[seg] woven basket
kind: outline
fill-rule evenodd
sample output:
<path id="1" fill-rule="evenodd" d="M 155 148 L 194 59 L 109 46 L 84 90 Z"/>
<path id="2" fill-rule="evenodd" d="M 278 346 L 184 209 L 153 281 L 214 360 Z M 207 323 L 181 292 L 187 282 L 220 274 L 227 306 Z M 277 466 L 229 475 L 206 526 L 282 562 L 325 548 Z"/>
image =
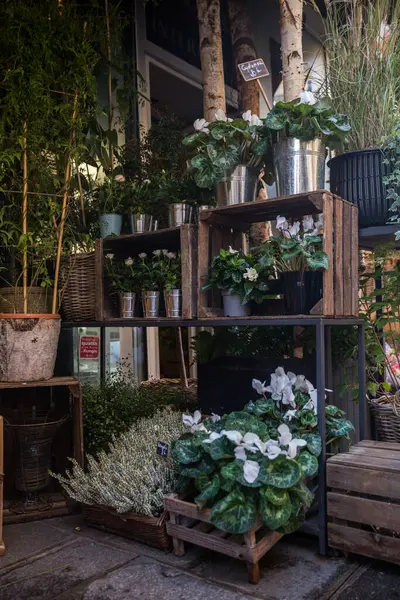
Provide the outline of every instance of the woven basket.
<path id="1" fill-rule="evenodd" d="M 166 529 L 167 513 L 164 512 L 160 517 L 152 517 L 139 515 L 132 512 L 120 514 L 111 509 L 100 506 L 90 506 L 84 505 L 82 511 L 84 519 L 88 526 L 102 530 L 114 534 L 163 550 L 170 550 L 171 539 L 168 535 Z"/>
<path id="2" fill-rule="evenodd" d="M 96 283 L 95 260 L 95 252 L 78 254 L 68 258 L 63 270 L 64 289 L 61 304 L 65 319 L 69 321 L 85 321 L 96 320 Z"/>
<path id="3" fill-rule="evenodd" d="M 370 410 L 374 420 L 377 436 L 379 441 L 400 443 L 400 410 L 395 408 L 397 406 L 389 402 L 382 402 L 382 399 L 373 399 L 369 401 Z"/>
<path id="4" fill-rule="evenodd" d="M 53 293 L 52 289 L 37 287 L 28 287 L 28 313 L 38 313 L 43 314 L 52 312 L 51 307 Z M 2 287 L 0 290 L 0 313 L 24 313 L 23 288 L 17 287 Z"/>

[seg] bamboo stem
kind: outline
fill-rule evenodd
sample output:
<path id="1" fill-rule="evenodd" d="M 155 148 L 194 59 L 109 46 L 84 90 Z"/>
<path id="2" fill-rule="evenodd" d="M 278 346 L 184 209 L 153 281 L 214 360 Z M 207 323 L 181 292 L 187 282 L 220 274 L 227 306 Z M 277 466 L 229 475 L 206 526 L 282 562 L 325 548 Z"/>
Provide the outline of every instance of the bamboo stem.
<path id="1" fill-rule="evenodd" d="M 24 314 L 28 314 L 28 300 L 27 289 L 28 267 L 27 242 L 27 220 L 28 198 L 28 174 L 27 151 L 27 123 L 25 120 L 24 125 L 24 139 L 23 162 L 23 197 L 22 220 L 22 227 L 24 238 L 23 261 L 23 310 Z"/>
<path id="2" fill-rule="evenodd" d="M 62 250 L 62 244 L 65 224 L 67 216 L 67 207 L 69 195 L 69 188 L 71 176 L 71 168 L 70 151 L 67 157 L 67 161 L 64 182 L 64 188 L 60 227 L 58 237 L 57 253 L 56 262 L 54 285 L 52 307 L 52 313 L 56 315 L 57 305 L 58 283 Z M 72 119 L 72 127 L 77 115 L 78 107 L 78 90 L 75 91 L 74 103 Z M 71 141 L 70 150 L 75 138 L 75 131 L 73 127 L 72 129 L 71 136 L 70 143 Z"/>
<path id="3" fill-rule="evenodd" d="M 84 199 L 82 183 L 81 176 L 77 162 L 76 165 L 76 170 L 78 183 L 80 198 L 81 209 L 82 217 L 82 223 L 85 228 L 86 228 L 86 220 L 84 203 Z"/>
<path id="4" fill-rule="evenodd" d="M 111 34 L 110 30 L 109 9 L 108 0 L 105 0 L 106 33 L 107 58 L 108 62 L 108 124 L 109 130 L 111 133 L 113 122 L 113 115 L 112 92 L 112 78 L 111 55 Z M 110 138 L 109 145 L 109 155 L 110 159 L 111 171 L 113 171 L 114 163 L 114 153 L 113 144 Z"/>

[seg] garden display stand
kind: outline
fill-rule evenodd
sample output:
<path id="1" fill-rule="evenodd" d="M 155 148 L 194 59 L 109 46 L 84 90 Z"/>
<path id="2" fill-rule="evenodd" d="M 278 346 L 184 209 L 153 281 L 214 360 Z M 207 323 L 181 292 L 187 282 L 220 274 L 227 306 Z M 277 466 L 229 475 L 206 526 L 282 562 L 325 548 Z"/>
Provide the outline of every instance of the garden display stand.
<path id="1" fill-rule="evenodd" d="M 83 434 L 82 397 L 82 389 L 79 380 L 73 377 L 54 377 L 48 380 L 20 382 L 0 382 L 0 399 L 2 390 L 13 389 L 20 389 L 50 387 L 67 387 L 71 395 L 72 429 L 73 427 L 73 455 L 79 465 L 83 467 L 84 463 Z M 41 510 L 17 514 L 8 509 L 3 511 L 3 521 L 8 524 L 13 523 L 17 523 L 69 514 L 74 510 L 75 504 L 65 500 L 60 500 L 54 502 L 48 510 L 42 511 Z M 2 496 L 2 442 L 2 419 L 1 417 L 0 428 L 0 516 L 1 518 Z"/>
<path id="2" fill-rule="evenodd" d="M 243 233 L 248 231 L 252 223 L 272 221 L 280 215 L 289 218 L 300 218 L 305 215 L 322 213 L 324 217 L 323 249 L 329 257 L 329 269 L 323 272 L 323 298 L 311 309 L 311 314 L 332 317 L 358 316 L 358 209 L 353 205 L 327 191 L 317 191 L 212 209 L 200 213 L 198 240 L 198 307 L 197 314 L 199 318 L 215 317 L 223 314 L 221 307 L 221 294 L 219 290 L 209 292 L 202 289 L 208 278 L 212 258 L 217 255 L 221 248 L 227 249 L 231 246 L 236 249 L 243 247 Z"/>
<path id="3" fill-rule="evenodd" d="M 210 521 L 210 509 L 199 510 L 194 503 L 183 501 L 174 494 L 170 494 L 165 498 L 164 505 L 165 510 L 169 512 L 169 520 L 167 524 L 167 532 L 172 537 L 174 554 L 182 557 L 185 553 L 184 541 L 247 562 L 249 583 L 258 584 L 260 580 L 259 560 L 284 536 L 280 532 L 266 530 L 261 521 L 247 533 L 240 535 L 232 535 L 214 527 Z"/>

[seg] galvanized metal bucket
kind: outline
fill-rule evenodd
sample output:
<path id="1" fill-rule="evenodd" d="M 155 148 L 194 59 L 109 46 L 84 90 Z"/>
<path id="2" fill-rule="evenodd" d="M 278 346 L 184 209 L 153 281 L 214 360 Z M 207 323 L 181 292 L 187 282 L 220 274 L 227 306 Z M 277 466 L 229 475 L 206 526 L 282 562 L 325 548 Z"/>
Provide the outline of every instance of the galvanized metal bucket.
<path id="1" fill-rule="evenodd" d="M 259 169 L 254 167 L 239 165 L 234 170 L 230 176 L 226 176 L 217 184 L 216 188 L 217 206 L 220 207 L 244 203 L 256 200 L 257 194 L 257 180 Z"/>
<path id="2" fill-rule="evenodd" d="M 177 318 L 181 317 L 181 308 L 182 294 L 180 289 L 174 289 L 170 290 L 164 290 L 164 297 L 166 312 L 167 317 Z"/>
<path id="3" fill-rule="evenodd" d="M 103 238 L 113 235 L 120 236 L 122 225 L 122 215 L 118 214 L 101 214 L 99 218 L 100 230 L 100 237 Z"/>
<path id="4" fill-rule="evenodd" d="M 135 311 L 135 306 L 136 294 L 131 292 L 124 292 L 119 295 L 120 299 L 120 303 L 121 317 L 124 318 L 133 318 Z"/>
<path id="5" fill-rule="evenodd" d="M 184 224 L 190 224 L 192 221 L 192 215 L 193 211 L 191 205 L 184 203 L 174 203 L 169 205 L 168 210 L 168 219 L 169 227 L 176 227 L 180 226 Z"/>
<path id="6" fill-rule="evenodd" d="M 232 294 L 227 291 L 222 291 L 223 303 L 224 311 L 224 315 L 233 317 L 250 316 L 250 303 L 243 304 L 241 303 L 239 295 Z"/>
<path id="7" fill-rule="evenodd" d="M 131 225 L 132 233 L 142 233 L 156 230 L 158 225 L 157 222 L 153 218 L 153 216 L 145 213 L 139 214 L 131 214 Z"/>
<path id="8" fill-rule="evenodd" d="M 142 299 L 143 311 L 144 317 L 149 318 L 157 318 L 159 315 L 159 307 L 160 291 L 146 291 L 142 293 Z"/>
<path id="9" fill-rule="evenodd" d="M 295 138 L 287 138 L 275 144 L 273 148 L 273 157 L 276 180 L 277 192 L 278 196 L 283 196 L 314 191 L 325 188 L 325 147 L 323 141 L 317 138 L 311 141 L 306 142 Z"/>

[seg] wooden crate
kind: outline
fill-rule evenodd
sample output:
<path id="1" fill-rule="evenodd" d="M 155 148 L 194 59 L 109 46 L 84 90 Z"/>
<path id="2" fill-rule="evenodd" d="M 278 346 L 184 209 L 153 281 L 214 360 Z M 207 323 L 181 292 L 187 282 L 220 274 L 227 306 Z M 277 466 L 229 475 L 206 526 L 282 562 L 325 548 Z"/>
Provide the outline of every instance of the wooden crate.
<path id="1" fill-rule="evenodd" d="M 247 562 L 249 583 L 257 584 L 260 580 L 259 560 L 279 541 L 283 534 L 276 531 L 266 530 L 260 521 L 249 533 L 241 535 L 232 535 L 216 528 L 210 523 L 210 509 L 199 510 L 195 504 L 181 500 L 173 494 L 166 497 L 164 503 L 165 510 L 169 512 L 169 520 L 167 524 L 167 532 L 172 538 L 174 555 L 183 556 L 185 552 L 184 542 L 188 542 L 193 544 Z"/>
<path id="2" fill-rule="evenodd" d="M 118 258 L 134 257 L 143 252 L 150 253 L 158 249 L 167 249 L 174 252 L 180 251 L 182 264 L 182 318 L 191 319 L 196 316 L 197 300 L 197 229 L 192 225 L 182 225 L 182 226 L 150 232 L 127 235 L 115 236 L 96 240 L 96 270 L 97 292 L 96 321 L 101 321 L 120 318 L 118 300 L 112 293 L 108 279 L 105 273 L 104 261 L 106 253 L 112 253 Z"/>
<path id="3" fill-rule="evenodd" d="M 323 272 L 323 297 L 312 310 L 312 314 L 330 317 L 358 317 L 358 208 L 325 190 L 315 192 L 253 202 L 214 209 L 200 213 L 198 240 L 198 318 L 223 316 L 220 291 L 205 291 L 201 288 L 207 281 L 211 261 L 221 248 L 227 249 L 230 245 L 237 249 L 242 247 L 243 233 L 248 231 L 252 223 L 275 220 L 279 214 L 288 218 L 300 218 L 305 215 L 323 213 L 324 217 L 324 250 L 329 256 L 329 270 Z"/>
<path id="4" fill-rule="evenodd" d="M 3 539 L 3 482 L 4 478 L 3 467 L 4 461 L 3 459 L 4 439 L 3 418 L 4 417 L 0 416 L 0 557 L 5 553 L 5 545 Z"/>
<path id="5" fill-rule="evenodd" d="M 344 551 L 400 564 L 400 444 L 364 440 L 350 448 L 348 453 L 339 454 L 327 460 L 327 482 L 328 538 L 330 546 Z"/>

